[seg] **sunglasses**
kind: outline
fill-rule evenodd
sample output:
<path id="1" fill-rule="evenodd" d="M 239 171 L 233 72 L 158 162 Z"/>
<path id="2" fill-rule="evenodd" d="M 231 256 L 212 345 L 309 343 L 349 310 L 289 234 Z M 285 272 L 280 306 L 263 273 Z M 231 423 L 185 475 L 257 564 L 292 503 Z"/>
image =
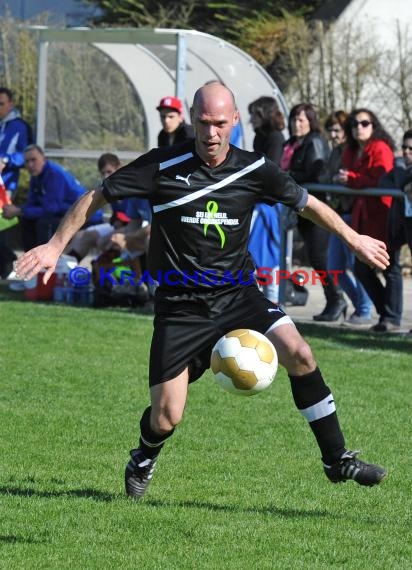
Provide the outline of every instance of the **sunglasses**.
<path id="1" fill-rule="evenodd" d="M 364 128 L 365 128 L 372 124 L 372 122 L 367 120 L 360 120 L 362 121 L 353 120 L 352 125 L 352 127 L 356 128 L 357 127 L 360 125 L 361 126 Z"/>
<path id="2" fill-rule="evenodd" d="M 403 144 L 402 146 L 402 150 L 407 150 L 412 151 L 412 146 L 410 146 Z"/>

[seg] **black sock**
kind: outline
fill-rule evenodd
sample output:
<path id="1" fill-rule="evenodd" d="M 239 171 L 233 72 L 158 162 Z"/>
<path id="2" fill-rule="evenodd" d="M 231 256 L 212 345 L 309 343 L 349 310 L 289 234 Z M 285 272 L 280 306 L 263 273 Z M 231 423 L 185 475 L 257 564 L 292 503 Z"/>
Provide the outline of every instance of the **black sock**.
<path id="1" fill-rule="evenodd" d="M 150 421 L 151 407 L 149 406 L 143 413 L 140 423 L 140 429 L 139 448 L 147 459 L 153 459 L 157 457 L 167 439 L 172 436 L 174 429 L 167 433 L 162 435 L 160 435 L 153 431 L 150 425 Z"/>
<path id="2" fill-rule="evenodd" d="M 300 410 L 303 416 L 307 419 L 316 439 L 322 455 L 322 461 L 326 464 L 331 464 L 337 461 L 345 451 L 345 443 L 336 412 L 333 397 L 330 390 L 324 381 L 319 368 L 317 368 L 312 372 L 302 376 L 289 376 L 291 383 L 292 392 L 296 407 Z"/>

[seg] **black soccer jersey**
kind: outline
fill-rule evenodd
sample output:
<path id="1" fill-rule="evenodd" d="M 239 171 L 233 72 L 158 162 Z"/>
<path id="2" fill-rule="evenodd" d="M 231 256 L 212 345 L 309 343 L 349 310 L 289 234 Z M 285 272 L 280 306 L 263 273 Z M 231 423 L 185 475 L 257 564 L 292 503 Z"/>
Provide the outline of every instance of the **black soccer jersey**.
<path id="1" fill-rule="evenodd" d="M 162 285 L 179 285 L 200 288 L 215 286 L 233 285 L 253 273 L 254 265 L 248 251 L 250 224 L 254 205 L 258 202 L 273 204 L 280 202 L 296 210 L 304 208 L 307 202 L 307 191 L 298 185 L 274 163 L 260 153 L 244 151 L 232 146 L 224 162 L 216 167 L 209 167 L 196 154 L 194 141 L 178 145 L 152 150 L 114 173 L 103 182 L 103 196 L 110 202 L 124 198 L 137 197 L 149 199 L 153 212 L 151 235 L 148 257 L 148 266 L 151 276 Z"/>

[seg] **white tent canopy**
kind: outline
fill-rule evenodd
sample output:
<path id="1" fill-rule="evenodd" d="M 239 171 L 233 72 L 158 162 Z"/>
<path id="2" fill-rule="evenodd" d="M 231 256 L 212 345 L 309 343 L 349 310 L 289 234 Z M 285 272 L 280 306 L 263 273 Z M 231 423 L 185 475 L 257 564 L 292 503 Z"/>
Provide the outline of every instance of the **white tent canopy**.
<path id="1" fill-rule="evenodd" d="M 145 145 L 147 149 L 157 146 L 157 135 L 160 128 L 159 116 L 156 107 L 162 97 L 174 94 L 184 102 L 186 120 L 189 120 L 189 110 L 195 90 L 208 80 L 216 79 L 225 83 L 235 94 L 240 113 L 244 139 L 242 147 L 251 150 L 254 133 L 249 122 L 248 103 L 263 95 L 275 97 L 283 113 L 287 116 L 288 110 L 282 94 L 273 80 L 255 60 L 233 45 L 216 37 L 193 30 L 163 29 L 99 29 L 77 28 L 63 29 L 37 28 L 40 34 L 39 61 L 39 78 L 37 108 L 37 143 L 45 147 L 45 129 L 47 117 L 47 69 L 48 47 L 51 42 L 82 43 L 91 44 L 103 52 L 117 64 L 127 77 L 143 105 L 146 135 Z M 57 156 L 73 156 L 73 151 L 67 152 L 63 149 L 46 149 L 47 154 Z"/>

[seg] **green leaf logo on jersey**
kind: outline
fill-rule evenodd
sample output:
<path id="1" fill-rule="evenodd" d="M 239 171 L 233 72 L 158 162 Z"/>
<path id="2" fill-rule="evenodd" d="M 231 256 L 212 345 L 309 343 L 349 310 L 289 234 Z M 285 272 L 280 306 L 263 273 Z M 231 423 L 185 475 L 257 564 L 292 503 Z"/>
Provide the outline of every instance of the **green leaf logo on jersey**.
<path id="1" fill-rule="evenodd" d="M 220 223 L 215 223 L 211 224 L 207 223 L 208 224 L 204 224 L 204 234 L 206 238 L 209 225 L 213 225 L 216 229 L 220 236 L 221 244 L 221 249 L 223 248 L 225 243 L 226 237 L 224 232 L 219 224 Z M 217 202 L 213 201 L 208 201 L 206 205 L 206 209 L 209 215 L 209 218 L 214 219 L 218 216 L 215 215 L 218 213 L 218 206 Z"/>

